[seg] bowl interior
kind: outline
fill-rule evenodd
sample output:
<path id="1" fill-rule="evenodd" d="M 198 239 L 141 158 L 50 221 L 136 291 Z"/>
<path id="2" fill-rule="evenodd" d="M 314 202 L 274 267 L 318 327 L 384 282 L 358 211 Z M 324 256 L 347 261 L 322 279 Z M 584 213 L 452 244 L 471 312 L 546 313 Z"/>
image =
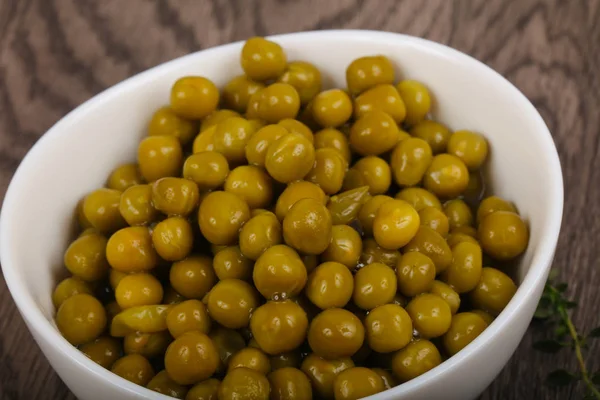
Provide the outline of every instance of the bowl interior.
<path id="1" fill-rule="evenodd" d="M 102 186 L 111 170 L 118 164 L 135 160 L 138 142 L 145 134 L 147 123 L 154 110 L 168 102 L 170 86 L 179 77 L 186 75 L 204 75 L 221 86 L 231 77 L 241 73 L 239 58 L 241 44 L 235 43 L 187 56 L 147 71 L 108 90 L 75 110 L 52 128 L 26 157 L 11 184 L 4 206 L 1 229 L 2 262 L 7 280 L 19 307 L 29 322 L 40 323 L 42 317 L 53 324 L 54 309 L 51 300 L 51 293 L 58 279 L 65 274 L 62 258 L 74 230 L 74 210 L 78 201 L 88 192 Z M 275 39 L 282 44 L 290 60 L 303 60 L 315 63 L 323 74 L 326 87 L 345 87 L 345 67 L 354 59 L 364 55 L 383 54 L 394 60 L 399 78 L 419 79 L 428 86 L 435 97 L 434 116 L 454 130 L 469 129 L 480 132 L 489 140 L 491 152 L 488 169 L 495 193 L 513 201 L 529 224 L 531 236 L 529 246 L 516 271 L 517 280 L 522 281 L 529 270 L 538 275 L 547 273 L 540 254 L 553 249 L 558 231 L 562 206 L 562 181 L 556 152 L 543 122 L 531 104 L 513 87 L 497 74 L 476 61 L 448 48 L 418 39 L 392 34 L 336 31 L 281 36 Z"/>

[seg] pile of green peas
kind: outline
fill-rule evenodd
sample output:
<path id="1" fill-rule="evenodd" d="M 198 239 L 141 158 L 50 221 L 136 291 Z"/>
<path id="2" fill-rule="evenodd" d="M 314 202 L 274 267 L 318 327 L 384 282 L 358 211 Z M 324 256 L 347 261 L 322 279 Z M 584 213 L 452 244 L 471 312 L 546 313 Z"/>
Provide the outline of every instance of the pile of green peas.
<path id="1" fill-rule="evenodd" d="M 148 135 L 139 143 L 137 162 L 116 167 L 104 187 L 87 194 L 76 207 L 81 234 L 67 248 L 63 261 L 71 276 L 59 282 L 53 294 L 57 327 L 65 338 L 93 361 L 132 382 L 167 395 L 188 400 L 213 399 L 359 399 L 388 389 L 425 373 L 460 351 L 478 336 L 504 308 L 517 290 L 513 280 L 501 270 L 526 250 L 529 230 L 512 203 L 496 196 L 486 196 L 481 169 L 488 155 L 488 143 L 481 134 L 467 130 L 453 131 L 430 116 L 433 97 L 423 82 L 396 79 L 395 67 L 387 57 L 380 55 L 357 58 L 346 69 L 347 88 L 323 90 L 319 70 L 307 61 L 289 61 L 279 44 L 260 38 L 250 38 L 243 46 L 240 62 L 245 74 L 233 78 L 220 90 L 206 77 L 186 76 L 173 83 L 169 105 L 155 111 L 148 125 Z"/>

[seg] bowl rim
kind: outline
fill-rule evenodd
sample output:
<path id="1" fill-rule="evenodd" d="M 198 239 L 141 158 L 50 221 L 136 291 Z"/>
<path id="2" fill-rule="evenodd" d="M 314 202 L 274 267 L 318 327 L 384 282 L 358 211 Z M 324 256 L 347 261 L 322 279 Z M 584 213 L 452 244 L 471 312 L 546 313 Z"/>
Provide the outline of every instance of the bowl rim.
<path id="1" fill-rule="evenodd" d="M 466 363 L 478 353 L 486 344 L 491 343 L 506 329 L 519 312 L 519 305 L 535 294 L 536 289 L 545 283 L 555 251 L 562 220 L 564 196 L 562 171 L 556 147 L 546 124 L 532 103 L 511 82 L 482 62 L 458 50 L 430 40 L 399 33 L 354 29 L 329 30 L 297 32 L 268 36 L 272 40 L 282 40 L 288 43 L 318 40 L 324 36 L 355 41 L 374 41 L 401 42 L 444 57 L 467 63 L 475 69 L 480 69 L 505 87 L 509 95 L 519 102 L 518 107 L 522 113 L 530 114 L 536 126 L 535 134 L 539 136 L 543 146 L 539 153 L 546 153 L 548 162 L 546 166 L 547 173 L 554 178 L 549 183 L 552 195 L 547 199 L 548 215 L 548 229 L 543 233 L 536 251 L 533 255 L 529 269 L 508 305 L 485 331 L 461 351 L 438 366 L 415 379 L 370 397 L 387 398 L 414 393 L 439 377 L 451 372 L 456 365 Z M 207 56 L 214 52 L 222 52 L 241 46 L 243 40 L 194 52 L 163 63 L 136 74 L 100 92 L 72 110 L 52 126 L 29 150 L 19 165 L 8 186 L 0 215 L 0 258 L 3 272 L 9 291 L 29 329 L 34 330 L 54 346 L 56 351 L 104 383 L 138 396 L 166 399 L 170 398 L 128 381 L 114 374 L 90 360 L 75 347 L 70 344 L 44 316 L 27 289 L 24 281 L 17 273 L 10 238 L 13 210 L 19 207 L 15 197 L 28 170 L 36 167 L 35 156 L 46 151 L 47 143 L 60 138 L 63 133 L 61 128 L 75 122 L 90 110 L 110 100 L 121 92 L 130 90 L 150 76 L 156 74 L 163 69 L 175 68 L 200 55 Z"/>

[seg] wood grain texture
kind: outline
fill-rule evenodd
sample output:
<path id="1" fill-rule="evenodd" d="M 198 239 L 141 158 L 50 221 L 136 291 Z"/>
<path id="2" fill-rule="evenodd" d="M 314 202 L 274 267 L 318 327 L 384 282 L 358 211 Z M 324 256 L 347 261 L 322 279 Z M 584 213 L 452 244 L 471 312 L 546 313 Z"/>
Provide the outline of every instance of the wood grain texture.
<path id="1" fill-rule="evenodd" d="M 574 314 L 577 324 L 585 331 L 600 324 L 600 291 L 600 245 L 600 110 L 600 0 L 482 0 L 464 1 L 430 0 L 327 0 L 215 0 L 209 1 L 177 0 L 0 0 L 0 202 L 13 172 L 26 152 L 44 132 L 71 109 L 102 90 L 138 72 L 183 54 L 255 35 L 333 28 L 361 28 L 400 32 L 427 38 L 452 46 L 477 58 L 501 73 L 523 91 L 539 110 L 552 132 L 560 154 L 565 178 L 565 217 L 555 263 L 561 270 L 561 278 L 569 283 L 569 295 L 578 299 L 581 305 Z M 0 398 L 12 400 L 30 398 L 73 399 L 72 395 L 52 370 L 29 334 L 8 293 L 4 280 L 0 279 Z M 533 327 L 529 331 L 511 361 L 483 395 L 482 399 L 552 399 L 581 398 L 584 394 L 580 385 L 557 390 L 542 385 L 545 374 L 558 367 L 576 369 L 575 359 L 568 352 L 546 355 L 532 351 L 532 342 L 544 335 Z M 600 340 L 589 348 L 589 368 L 600 370 Z"/>

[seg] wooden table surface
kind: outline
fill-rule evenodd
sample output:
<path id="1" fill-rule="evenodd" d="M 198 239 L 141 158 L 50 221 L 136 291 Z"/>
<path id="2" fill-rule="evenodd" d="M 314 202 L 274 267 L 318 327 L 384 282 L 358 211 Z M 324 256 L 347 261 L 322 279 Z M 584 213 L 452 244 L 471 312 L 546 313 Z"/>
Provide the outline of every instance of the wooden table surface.
<path id="1" fill-rule="evenodd" d="M 215 0 L 209 1 L 126 0 L 0 0 L 0 202 L 15 169 L 26 152 L 45 131 L 70 110 L 102 90 L 138 72 L 184 54 L 256 35 L 331 28 L 362 28 L 401 32 L 426 38 L 449 45 L 473 56 L 497 70 L 524 92 L 538 109 L 552 132 L 561 158 L 565 181 L 565 216 L 556 256 L 561 278 L 569 283 L 569 294 L 581 303 L 573 316 L 583 331 L 600 324 L 600 242 L 600 18 L 600 0 L 478 0 L 474 1 L 366 0 Z M 12 301 L 4 280 L 0 277 L 0 399 L 73 399 L 72 395 L 53 371 L 28 332 Z M 558 367 L 576 369 L 576 361 L 569 351 L 550 356 L 532 351 L 532 342 L 544 336 L 540 329 L 531 328 L 508 365 L 481 397 L 485 399 L 556 399 L 581 398 L 584 394 L 581 385 L 558 390 L 543 385 L 544 375 Z M 600 339 L 590 347 L 589 368 L 600 370 Z"/>

